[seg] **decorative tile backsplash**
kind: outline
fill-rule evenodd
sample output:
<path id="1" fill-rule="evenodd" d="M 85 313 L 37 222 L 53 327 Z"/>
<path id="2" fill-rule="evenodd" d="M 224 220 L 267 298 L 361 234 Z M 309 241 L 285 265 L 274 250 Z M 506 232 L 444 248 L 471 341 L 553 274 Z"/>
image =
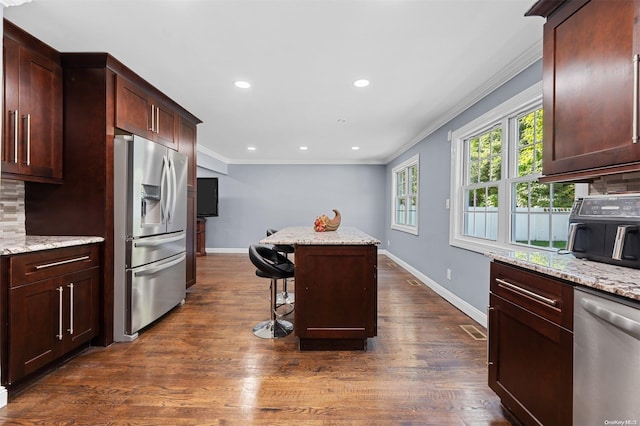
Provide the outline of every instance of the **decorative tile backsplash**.
<path id="1" fill-rule="evenodd" d="M 603 176 L 593 181 L 589 186 L 589 193 L 592 195 L 632 192 L 640 192 L 640 172 L 630 172 L 632 173 L 627 173 Z"/>
<path id="2" fill-rule="evenodd" d="M 12 238 L 26 235 L 25 224 L 25 187 L 24 182 L 6 179 L 0 179 L 0 238 Z"/>

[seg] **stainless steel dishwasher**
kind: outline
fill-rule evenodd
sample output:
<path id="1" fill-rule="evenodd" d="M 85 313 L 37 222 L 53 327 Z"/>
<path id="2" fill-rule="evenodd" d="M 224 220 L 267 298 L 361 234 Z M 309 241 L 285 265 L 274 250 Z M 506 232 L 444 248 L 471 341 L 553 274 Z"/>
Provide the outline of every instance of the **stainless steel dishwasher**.
<path id="1" fill-rule="evenodd" d="M 589 289 L 575 288 L 574 303 L 573 425 L 640 425 L 640 401 L 638 394 L 640 387 L 640 304 L 628 299 L 606 294 Z"/>

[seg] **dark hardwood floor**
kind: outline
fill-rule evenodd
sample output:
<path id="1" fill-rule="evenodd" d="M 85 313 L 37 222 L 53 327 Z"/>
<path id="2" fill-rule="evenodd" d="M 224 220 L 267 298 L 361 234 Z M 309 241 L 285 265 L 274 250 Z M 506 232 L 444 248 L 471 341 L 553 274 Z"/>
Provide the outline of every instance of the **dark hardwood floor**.
<path id="1" fill-rule="evenodd" d="M 475 323 L 441 298 L 385 256 L 379 256 L 378 336 L 369 340 L 368 352 L 298 352 L 296 336 L 291 335 L 275 341 L 259 339 L 252 334 L 252 326 L 269 316 L 268 280 L 256 277 L 247 255 L 214 254 L 198 258 L 197 284 L 188 291 L 186 302 L 144 332 L 133 343 L 118 343 L 106 348 L 92 348 L 10 398 L 8 405 L 0 410 L 0 420 L 4 424 L 108 425 L 125 424 L 163 425 L 335 424 L 430 425 L 508 425 L 498 399 L 487 386 L 486 341 L 475 340 L 459 326 Z"/>

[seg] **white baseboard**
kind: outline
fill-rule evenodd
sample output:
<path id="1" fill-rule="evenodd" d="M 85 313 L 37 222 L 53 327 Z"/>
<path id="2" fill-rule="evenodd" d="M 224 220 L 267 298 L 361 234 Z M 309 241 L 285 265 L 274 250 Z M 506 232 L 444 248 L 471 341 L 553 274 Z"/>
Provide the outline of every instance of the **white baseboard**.
<path id="1" fill-rule="evenodd" d="M 472 319 L 481 325 L 486 328 L 487 324 L 487 317 L 486 313 L 479 310 L 464 300 L 408 264 L 385 249 L 379 249 L 378 253 L 389 257 L 407 271 L 425 284 L 443 298 Z M 205 248 L 206 253 L 224 253 L 239 254 L 248 253 L 248 248 Z"/>
<path id="2" fill-rule="evenodd" d="M 421 281 L 443 298 L 453 305 L 465 314 L 484 327 L 487 328 L 487 317 L 486 313 L 479 310 L 458 296 L 451 292 L 405 262 L 391 253 L 385 250 L 380 250 L 379 253 L 387 256 Z"/>
<path id="3" fill-rule="evenodd" d="M 6 388 L 2 386 L 0 386 L 0 408 L 6 406 L 8 403 L 8 393 Z"/>

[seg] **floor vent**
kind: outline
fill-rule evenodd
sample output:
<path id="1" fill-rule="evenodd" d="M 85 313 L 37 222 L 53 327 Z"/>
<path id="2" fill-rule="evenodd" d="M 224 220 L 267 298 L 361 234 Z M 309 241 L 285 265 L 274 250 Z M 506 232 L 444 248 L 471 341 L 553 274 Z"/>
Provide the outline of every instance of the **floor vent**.
<path id="1" fill-rule="evenodd" d="M 473 325 L 460 325 L 460 327 L 474 339 L 477 340 L 487 340 L 487 336 L 475 326 Z"/>
<path id="2" fill-rule="evenodd" d="M 408 279 L 407 281 L 410 285 L 415 286 L 419 286 L 420 284 L 420 282 L 414 279 Z"/>

